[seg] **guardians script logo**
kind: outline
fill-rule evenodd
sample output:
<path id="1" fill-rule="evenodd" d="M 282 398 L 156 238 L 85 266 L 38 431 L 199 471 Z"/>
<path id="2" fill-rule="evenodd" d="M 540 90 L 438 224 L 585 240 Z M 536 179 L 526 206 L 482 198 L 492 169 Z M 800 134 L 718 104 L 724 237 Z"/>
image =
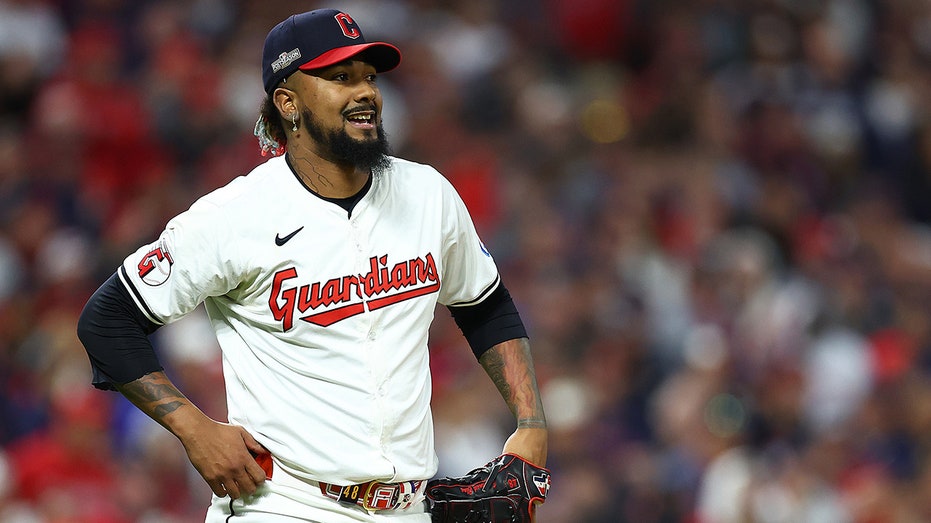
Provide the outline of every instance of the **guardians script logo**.
<path id="1" fill-rule="evenodd" d="M 299 315 L 299 319 L 316 325 L 325 327 L 350 317 L 438 291 L 440 284 L 433 255 L 429 253 L 422 257 L 400 262 L 392 266 L 388 266 L 388 255 L 370 257 L 370 269 L 366 274 L 342 276 L 325 281 L 296 286 L 290 281 L 298 278 L 297 268 L 292 267 L 278 271 L 274 275 L 269 302 L 270 310 L 275 320 L 282 322 L 283 331 L 288 331 L 293 327 L 295 315 Z"/>

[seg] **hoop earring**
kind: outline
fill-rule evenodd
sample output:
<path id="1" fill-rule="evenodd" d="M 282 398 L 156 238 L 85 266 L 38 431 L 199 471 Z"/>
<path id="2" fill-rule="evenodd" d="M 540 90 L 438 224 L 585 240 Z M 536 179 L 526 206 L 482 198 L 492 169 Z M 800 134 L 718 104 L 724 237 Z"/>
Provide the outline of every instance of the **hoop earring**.
<path id="1" fill-rule="evenodd" d="M 292 129 L 293 132 L 296 132 L 298 129 L 296 122 L 297 118 L 297 114 L 296 113 L 292 113 L 291 117 L 293 126 Z"/>

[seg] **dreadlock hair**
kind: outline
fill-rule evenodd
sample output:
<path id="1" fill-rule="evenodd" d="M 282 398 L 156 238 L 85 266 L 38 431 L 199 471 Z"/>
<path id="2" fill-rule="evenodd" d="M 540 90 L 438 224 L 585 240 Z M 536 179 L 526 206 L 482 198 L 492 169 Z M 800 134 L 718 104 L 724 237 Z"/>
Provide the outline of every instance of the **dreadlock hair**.
<path id="1" fill-rule="evenodd" d="M 278 156 L 286 152 L 287 138 L 283 124 L 283 121 L 273 100 L 273 94 L 269 93 L 263 101 L 260 108 L 260 113 L 254 130 L 254 134 L 259 142 L 262 156 L 266 156 L 270 154 L 273 156 Z"/>

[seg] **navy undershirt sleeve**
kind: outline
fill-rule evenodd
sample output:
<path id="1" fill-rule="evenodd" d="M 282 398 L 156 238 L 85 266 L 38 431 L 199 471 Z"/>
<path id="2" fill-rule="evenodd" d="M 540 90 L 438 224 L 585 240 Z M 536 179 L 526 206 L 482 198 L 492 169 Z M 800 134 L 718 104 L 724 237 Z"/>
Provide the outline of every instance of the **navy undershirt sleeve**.
<path id="1" fill-rule="evenodd" d="M 96 291 L 86 304 L 78 321 L 77 332 L 90 360 L 93 373 L 92 383 L 98 389 L 115 390 L 114 385 L 128 383 L 152 372 L 163 370 L 148 336 L 160 326 L 152 322 L 138 309 L 125 287 L 115 273 Z"/>
<path id="2" fill-rule="evenodd" d="M 513 339 L 527 337 L 527 333 L 516 307 L 506 287 L 502 281 L 493 292 L 484 300 L 478 304 L 466 306 L 448 306 L 453 318 L 468 342 L 477 359 L 488 350 L 499 343 Z"/>

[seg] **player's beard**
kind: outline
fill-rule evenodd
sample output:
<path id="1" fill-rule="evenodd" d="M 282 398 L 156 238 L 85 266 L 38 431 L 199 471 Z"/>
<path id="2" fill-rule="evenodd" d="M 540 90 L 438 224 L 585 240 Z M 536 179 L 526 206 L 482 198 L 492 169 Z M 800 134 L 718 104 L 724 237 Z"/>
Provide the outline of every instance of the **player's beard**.
<path id="1" fill-rule="evenodd" d="M 361 170 L 370 171 L 377 174 L 387 168 L 390 163 L 389 157 L 390 149 L 386 134 L 380 121 L 376 126 L 376 138 L 368 140 L 358 140 L 350 136 L 345 129 L 324 130 L 311 111 L 305 108 L 301 113 L 301 119 L 309 135 L 326 150 L 334 161 L 341 163 L 348 163 Z"/>

